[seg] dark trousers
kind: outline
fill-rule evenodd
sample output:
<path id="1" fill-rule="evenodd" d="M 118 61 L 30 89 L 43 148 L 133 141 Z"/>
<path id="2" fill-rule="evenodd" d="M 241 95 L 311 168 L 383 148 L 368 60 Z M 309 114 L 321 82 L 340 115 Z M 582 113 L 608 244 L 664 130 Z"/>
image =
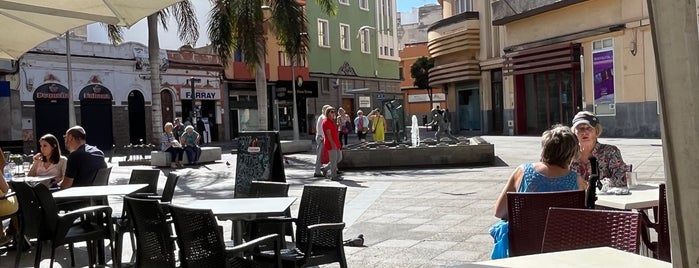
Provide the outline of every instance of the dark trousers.
<path id="1" fill-rule="evenodd" d="M 192 164 L 197 162 L 201 154 L 201 148 L 197 146 L 193 147 L 189 146 L 184 149 L 189 161 L 189 164 Z"/>
<path id="2" fill-rule="evenodd" d="M 340 132 L 339 135 L 340 142 L 342 142 L 344 136 L 344 145 L 347 145 L 348 143 L 348 133 L 344 133 Z"/>
<path id="3" fill-rule="evenodd" d="M 165 150 L 165 152 L 169 152 L 171 155 L 171 161 L 173 162 L 177 161 L 178 162 L 182 161 L 183 157 L 184 149 L 179 147 L 169 147 L 169 148 Z"/>

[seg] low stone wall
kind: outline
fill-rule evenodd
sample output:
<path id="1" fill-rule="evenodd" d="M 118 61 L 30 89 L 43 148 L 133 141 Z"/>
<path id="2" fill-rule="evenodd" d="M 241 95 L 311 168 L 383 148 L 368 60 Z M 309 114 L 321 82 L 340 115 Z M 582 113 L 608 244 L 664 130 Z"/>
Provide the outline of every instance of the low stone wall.
<path id="1" fill-rule="evenodd" d="M 469 138 L 468 142 L 461 142 L 457 144 L 450 144 L 442 143 L 435 145 L 420 144 L 422 146 L 410 147 L 405 145 L 391 146 L 377 144 L 376 147 L 359 147 L 343 150 L 343 159 L 338 165 L 339 168 L 347 169 L 358 168 L 393 167 L 412 166 L 437 166 L 456 165 L 461 166 L 491 164 L 494 160 L 494 145 L 491 144 L 479 137 Z"/>
<path id="2" fill-rule="evenodd" d="M 222 152 L 220 147 L 201 147 L 201 155 L 198 162 L 203 163 L 214 162 L 221 159 L 221 154 Z M 151 151 L 151 157 L 150 162 L 152 166 L 163 167 L 169 166 L 171 162 L 171 157 L 169 152 L 159 151 Z M 183 163 L 188 163 L 188 158 L 186 153 L 183 153 Z"/>

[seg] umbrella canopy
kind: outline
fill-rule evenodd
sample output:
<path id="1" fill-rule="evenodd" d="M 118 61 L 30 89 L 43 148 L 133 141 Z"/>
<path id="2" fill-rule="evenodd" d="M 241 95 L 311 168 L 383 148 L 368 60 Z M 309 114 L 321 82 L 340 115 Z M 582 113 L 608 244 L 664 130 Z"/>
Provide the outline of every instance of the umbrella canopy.
<path id="1" fill-rule="evenodd" d="M 101 22 L 121 26 L 130 27 L 145 17 L 183 0 L 104 0 L 100 1 L 92 0 L 0 0 L 0 52 L 0 59 L 16 59 L 42 42 L 60 35 L 71 29 L 95 22 Z"/>

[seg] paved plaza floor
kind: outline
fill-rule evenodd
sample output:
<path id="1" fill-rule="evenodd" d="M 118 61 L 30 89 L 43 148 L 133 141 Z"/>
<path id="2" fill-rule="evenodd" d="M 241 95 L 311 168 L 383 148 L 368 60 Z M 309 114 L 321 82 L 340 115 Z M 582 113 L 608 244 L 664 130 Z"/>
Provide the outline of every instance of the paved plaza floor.
<path id="1" fill-rule="evenodd" d="M 365 247 L 345 247 L 349 267 L 442 267 L 489 259 L 493 243 L 487 232 L 489 226 L 498 221 L 493 215 L 493 206 L 507 179 L 515 167 L 523 163 L 535 161 L 539 158 L 540 137 L 483 136 L 495 145 L 496 161 L 493 166 L 353 170 L 344 172 L 344 180 L 339 182 L 313 177 L 313 165 L 316 156 L 312 153 L 285 155 L 285 168 L 287 180 L 291 185 L 289 195 L 300 198 L 303 185 L 335 185 L 348 187 L 344 220 L 346 223 L 345 240 L 364 234 Z M 159 187 L 164 185 L 166 173 L 177 172 L 183 176 L 178 185 L 173 203 L 184 204 L 196 199 L 219 198 L 232 198 L 236 166 L 236 155 L 225 153 L 220 162 L 200 166 L 196 168 L 162 169 Z M 601 142 L 617 145 L 621 150 L 625 161 L 634 165 L 640 182 L 661 182 L 665 180 L 661 141 L 657 139 L 600 139 Z M 115 166 L 118 158 L 114 158 L 110 184 L 126 184 L 132 169 L 152 168 L 147 166 Z M 67 248 L 60 247 L 57 251 L 57 260 L 53 267 L 71 267 Z M 17 251 L 0 249 L 0 267 L 11 267 Z M 87 259 L 84 246 L 78 245 L 76 249 L 77 267 L 87 266 Z M 21 267 L 33 266 L 34 252 L 23 254 Z M 47 245 L 43 252 L 44 258 L 41 267 L 48 267 L 50 250 Z M 132 254 L 127 240 L 124 249 L 124 262 L 128 261 Z M 117 198 L 110 198 L 111 205 L 116 210 L 121 210 L 121 201 Z M 230 237 L 230 223 L 221 222 L 227 237 Z M 299 198 L 292 207 L 292 215 L 296 215 Z M 322 267 L 339 267 L 339 265 L 326 265 Z M 109 264 L 113 261 L 108 255 Z"/>

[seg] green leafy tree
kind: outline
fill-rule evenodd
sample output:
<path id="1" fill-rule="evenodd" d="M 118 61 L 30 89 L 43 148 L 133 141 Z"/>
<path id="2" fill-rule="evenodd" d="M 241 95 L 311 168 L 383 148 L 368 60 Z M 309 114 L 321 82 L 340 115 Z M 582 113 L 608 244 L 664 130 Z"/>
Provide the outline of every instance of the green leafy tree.
<path id="1" fill-rule="evenodd" d="M 256 78 L 256 89 L 258 106 L 259 124 L 263 130 L 268 130 L 267 101 L 267 80 L 264 67 L 266 53 L 264 25 L 268 22 L 271 30 L 275 35 L 279 44 L 285 50 L 292 60 L 297 59 L 305 55 L 308 49 L 309 40 L 307 32 L 308 21 L 301 2 L 305 1 L 297 0 L 214 0 L 211 14 L 211 22 L 208 28 L 209 36 L 213 49 L 226 65 L 236 49 L 241 51 L 245 62 L 250 68 L 255 70 Z M 315 0 L 323 11 L 327 14 L 334 15 L 336 11 L 334 0 Z M 263 6 L 269 7 L 271 14 L 270 18 L 265 19 Z"/>
<path id="2" fill-rule="evenodd" d="M 434 60 L 423 56 L 417 59 L 412 65 L 410 70 L 411 76 L 414 80 L 413 84 L 416 88 L 421 89 L 427 89 L 430 102 L 430 107 L 433 107 L 433 88 L 429 84 L 429 70 L 434 67 Z"/>

